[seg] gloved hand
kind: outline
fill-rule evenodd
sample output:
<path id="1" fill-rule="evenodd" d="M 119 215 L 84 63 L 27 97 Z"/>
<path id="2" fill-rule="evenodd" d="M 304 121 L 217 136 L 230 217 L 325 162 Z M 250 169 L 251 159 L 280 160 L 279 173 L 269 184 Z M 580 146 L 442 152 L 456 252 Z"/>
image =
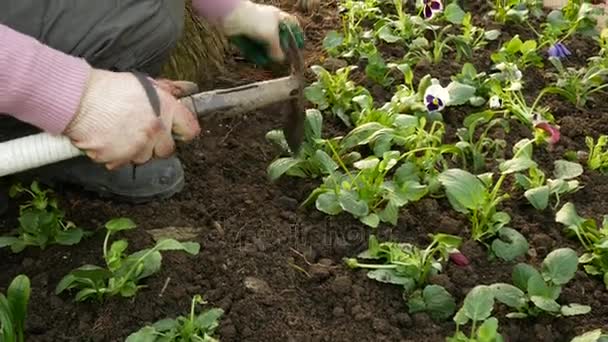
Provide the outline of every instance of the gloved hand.
<path id="1" fill-rule="evenodd" d="M 274 6 L 254 3 L 249 0 L 242 0 L 221 22 L 221 26 L 225 34 L 230 37 L 245 36 L 255 41 L 262 42 L 267 44 L 267 53 L 271 59 L 278 62 L 282 62 L 285 58 L 284 52 L 281 47 L 281 42 L 279 32 L 279 24 L 282 22 L 288 24 L 294 32 L 298 44 L 301 49 L 303 42 L 303 34 L 298 19 L 294 16 L 287 13 Z"/>
<path id="2" fill-rule="evenodd" d="M 160 117 L 157 117 L 143 87 L 137 78 L 132 73 L 122 73 L 93 69 L 76 115 L 63 134 L 70 138 L 75 146 L 84 151 L 94 161 L 105 164 L 110 170 L 129 164 L 142 164 L 155 157 L 165 158 L 171 155 L 176 147 L 172 136 L 172 131 L 188 141 L 196 137 L 201 130 L 196 116 L 192 113 L 174 97 L 162 87 L 155 85 L 160 101 Z"/>

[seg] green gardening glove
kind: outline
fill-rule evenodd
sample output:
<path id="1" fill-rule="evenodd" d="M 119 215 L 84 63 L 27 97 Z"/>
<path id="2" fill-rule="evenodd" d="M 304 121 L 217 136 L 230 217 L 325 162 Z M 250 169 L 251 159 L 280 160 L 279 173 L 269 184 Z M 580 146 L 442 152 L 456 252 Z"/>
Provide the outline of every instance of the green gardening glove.
<path id="1" fill-rule="evenodd" d="M 289 48 L 289 44 L 292 34 L 299 49 L 304 47 L 304 34 L 296 18 L 274 6 L 257 4 L 247 0 L 243 0 L 223 21 L 223 27 L 231 42 L 237 46 L 245 58 L 258 65 L 262 66 L 281 61 L 285 58 L 285 51 Z"/>

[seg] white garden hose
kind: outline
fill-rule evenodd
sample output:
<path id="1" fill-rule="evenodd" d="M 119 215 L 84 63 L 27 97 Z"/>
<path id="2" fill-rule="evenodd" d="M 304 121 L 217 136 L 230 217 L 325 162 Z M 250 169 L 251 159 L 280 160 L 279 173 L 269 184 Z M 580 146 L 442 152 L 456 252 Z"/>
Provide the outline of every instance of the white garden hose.
<path id="1" fill-rule="evenodd" d="M 67 137 L 53 135 L 46 133 L 40 133 L 0 143 L 0 177 L 20 172 L 76 157 L 84 154 L 79 149 L 75 147 Z"/>
<path id="2" fill-rule="evenodd" d="M 300 77 L 291 76 L 281 78 L 253 83 L 233 88 L 208 91 L 181 98 L 179 101 L 199 116 L 216 111 L 224 111 L 224 117 L 248 112 L 275 103 L 302 96 L 300 89 Z M 28 170 L 80 156 L 85 154 L 73 145 L 68 137 L 60 135 L 52 135 L 48 133 L 40 133 L 0 143 L 0 177 Z"/>

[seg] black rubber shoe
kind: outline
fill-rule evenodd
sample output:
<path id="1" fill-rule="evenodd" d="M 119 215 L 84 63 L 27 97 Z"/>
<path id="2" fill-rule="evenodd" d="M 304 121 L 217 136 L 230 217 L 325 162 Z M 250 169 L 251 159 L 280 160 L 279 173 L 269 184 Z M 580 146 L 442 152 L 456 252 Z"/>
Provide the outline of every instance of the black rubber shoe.
<path id="1" fill-rule="evenodd" d="M 145 164 L 136 166 L 126 166 L 117 170 L 109 171 L 103 165 L 96 163 L 85 157 L 80 157 L 28 171 L 22 174 L 29 177 L 33 177 L 50 186 L 65 184 L 79 186 L 88 191 L 94 192 L 103 197 L 134 203 L 142 203 L 171 197 L 182 190 L 184 186 L 184 172 L 180 161 L 174 156 L 167 159 L 153 160 Z"/>

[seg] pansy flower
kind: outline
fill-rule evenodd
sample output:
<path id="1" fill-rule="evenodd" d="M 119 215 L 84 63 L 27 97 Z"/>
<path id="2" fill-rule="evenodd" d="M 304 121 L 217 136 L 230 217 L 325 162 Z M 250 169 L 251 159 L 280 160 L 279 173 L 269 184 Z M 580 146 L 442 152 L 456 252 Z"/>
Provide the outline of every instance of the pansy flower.
<path id="1" fill-rule="evenodd" d="M 561 135 L 559 129 L 540 117 L 540 115 L 535 115 L 533 122 L 534 127 L 536 131 L 546 136 L 545 140 L 551 145 L 555 145 L 559 142 Z"/>
<path id="2" fill-rule="evenodd" d="M 490 97 L 489 102 L 489 107 L 492 109 L 498 109 L 502 107 L 502 101 L 499 96 L 495 95 L 494 95 Z"/>
<path id="3" fill-rule="evenodd" d="M 571 53 L 563 43 L 557 43 L 555 44 L 549 48 L 548 52 L 549 56 L 554 57 L 559 59 L 564 58 L 565 58 L 570 55 L 571 55 Z"/>
<path id="4" fill-rule="evenodd" d="M 438 84 L 431 84 L 426 90 L 424 96 L 424 103 L 426 108 L 428 112 L 438 112 L 444 109 L 446 105 L 449 100 L 449 93 L 447 89 Z"/>
<path id="5" fill-rule="evenodd" d="M 435 15 L 443 10 L 443 5 L 441 0 L 422 0 L 423 8 L 423 15 L 426 20 L 428 20 L 432 19 Z"/>

